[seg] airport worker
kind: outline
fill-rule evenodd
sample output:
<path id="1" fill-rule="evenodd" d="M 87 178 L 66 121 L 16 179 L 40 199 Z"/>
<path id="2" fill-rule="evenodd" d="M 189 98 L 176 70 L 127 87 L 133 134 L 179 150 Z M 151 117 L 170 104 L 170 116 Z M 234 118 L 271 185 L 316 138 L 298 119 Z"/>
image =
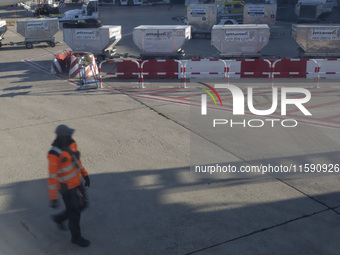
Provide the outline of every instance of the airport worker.
<path id="1" fill-rule="evenodd" d="M 87 205 L 87 197 L 82 182 L 82 176 L 85 181 L 85 187 L 90 187 L 90 180 L 87 172 L 82 165 L 80 158 L 80 154 L 77 148 L 76 142 L 71 138 L 75 130 L 65 125 L 60 125 L 55 129 L 56 138 L 52 144 L 52 147 L 48 153 L 48 165 L 49 169 L 48 190 L 50 205 L 54 209 L 58 207 L 58 194 L 59 192 L 65 204 L 66 210 L 58 214 L 52 216 L 52 220 L 62 229 L 64 228 L 63 222 L 68 220 L 68 226 L 72 237 L 71 242 L 83 247 L 89 246 L 90 242 L 82 237 L 80 227 L 80 222 L 81 212 Z"/>

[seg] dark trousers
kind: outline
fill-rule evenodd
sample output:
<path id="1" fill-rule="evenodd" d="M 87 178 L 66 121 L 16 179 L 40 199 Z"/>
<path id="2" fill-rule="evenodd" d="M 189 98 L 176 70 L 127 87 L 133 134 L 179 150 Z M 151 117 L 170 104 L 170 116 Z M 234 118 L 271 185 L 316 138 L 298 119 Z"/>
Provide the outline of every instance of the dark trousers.
<path id="1" fill-rule="evenodd" d="M 82 186 L 81 186 L 71 189 L 64 188 L 66 187 L 61 187 L 60 193 L 61 193 L 66 209 L 66 210 L 57 215 L 56 216 L 59 222 L 60 221 L 64 221 L 68 219 L 68 226 L 70 230 L 72 237 L 75 238 L 80 237 L 81 235 L 80 225 L 81 211 L 86 207 L 85 204 L 86 199 L 84 189 Z"/>

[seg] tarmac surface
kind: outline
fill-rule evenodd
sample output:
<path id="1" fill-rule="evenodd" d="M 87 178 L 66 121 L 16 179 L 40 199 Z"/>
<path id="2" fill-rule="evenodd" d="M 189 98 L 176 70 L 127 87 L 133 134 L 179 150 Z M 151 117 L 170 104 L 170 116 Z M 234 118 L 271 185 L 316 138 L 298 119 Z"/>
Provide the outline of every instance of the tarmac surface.
<path id="1" fill-rule="evenodd" d="M 292 166 L 325 164 L 334 168 L 340 161 L 340 121 L 339 108 L 340 85 L 338 80 L 322 80 L 319 89 L 312 88 L 312 81 L 305 79 L 280 79 L 274 84 L 278 87 L 300 87 L 310 90 L 312 98 L 306 105 L 312 116 L 304 116 L 295 108 L 289 106 L 287 117 L 281 116 L 278 110 L 272 118 L 295 119 L 299 122 L 298 127 L 290 128 L 265 126 L 260 128 L 240 127 L 213 130 L 210 121 L 197 122 L 201 120 L 200 112 L 201 82 L 213 85 L 224 81 L 191 79 L 187 89 L 179 89 L 179 80 L 146 81 L 145 89 L 137 89 L 136 81 L 106 80 L 103 89 L 78 91 L 77 81 L 49 73 L 53 53 L 69 49 L 61 42 L 54 49 L 41 44 L 30 50 L 22 46 L 5 46 L 0 49 L 0 155 L 1 168 L 0 189 L 0 255 L 35 254 L 200 254 L 262 254 L 307 254 L 338 255 L 340 248 L 340 202 L 339 173 L 325 173 L 299 178 L 266 174 L 260 177 L 241 175 L 234 179 L 219 175 L 195 175 L 189 168 L 194 164 L 224 163 L 239 166 L 259 165 Z M 48 208 L 47 187 L 47 153 L 54 138 L 54 130 L 58 124 L 66 124 L 76 129 L 74 136 L 81 152 L 82 161 L 91 178 L 91 186 L 88 190 L 91 206 L 83 212 L 81 223 L 83 235 L 93 243 L 85 249 L 72 245 L 69 233 L 58 230 L 49 216 L 58 211 Z M 104 24 L 123 24 L 124 37 L 117 47 L 120 53 L 138 54 L 129 34 L 134 26 L 163 20 L 181 14 L 183 7 L 176 6 L 128 7 L 112 8 L 113 15 L 102 20 Z M 259 108 L 267 108 L 271 101 L 271 91 L 265 79 L 242 79 L 230 81 L 246 92 L 246 87 L 253 87 L 256 94 L 254 103 Z M 232 119 L 230 92 L 221 91 L 224 106 L 216 107 L 209 100 L 208 117 Z M 210 43 L 202 38 L 192 41 L 192 54 L 214 54 L 214 49 L 206 47 Z M 1 9 L 0 16 L 10 21 L 27 16 L 27 12 Z M 4 42 L 19 42 L 24 39 L 17 34 L 15 26 L 9 26 Z M 295 48 L 286 47 L 279 53 L 294 56 Z M 255 118 L 247 111 L 244 119 L 248 121 Z M 277 52 L 277 45 L 268 48 L 268 53 Z M 57 40 L 62 41 L 62 33 L 58 31 Z M 277 34 L 290 42 L 283 32 Z M 289 27 L 289 23 L 280 23 L 285 27 Z"/>

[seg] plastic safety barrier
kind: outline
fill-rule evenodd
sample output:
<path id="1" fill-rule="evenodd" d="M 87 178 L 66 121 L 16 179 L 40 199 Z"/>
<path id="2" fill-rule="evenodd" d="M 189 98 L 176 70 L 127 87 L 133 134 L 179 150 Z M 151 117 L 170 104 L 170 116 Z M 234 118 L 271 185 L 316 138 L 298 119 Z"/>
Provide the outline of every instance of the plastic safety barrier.
<path id="1" fill-rule="evenodd" d="M 99 63 L 99 78 L 100 88 L 102 88 L 102 80 L 103 76 L 107 76 L 112 75 L 112 76 L 121 75 L 125 75 L 127 74 L 132 75 L 136 75 L 138 76 L 138 80 L 139 88 L 141 88 L 141 74 L 140 65 L 138 61 L 134 60 L 105 60 Z M 137 73 L 133 72 L 102 72 L 102 65 L 105 63 L 118 63 L 123 62 L 125 61 L 129 61 L 136 64 L 138 72 Z"/>
<path id="2" fill-rule="evenodd" d="M 140 78 L 141 83 L 141 87 L 144 88 L 144 79 L 146 75 L 150 76 L 154 78 L 161 77 L 175 78 L 179 76 L 181 81 L 181 83 L 180 87 L 183 87 L 184 81 L 183 70 L 184 72 L 184 67 L 181 61 L 175 59 L 173 60 L 161 59 L 163 60 L 144 60 L 140 65 L 140 74 L 141 80 Z M 173 65 L 174 69 L 170 71 L 165 71 L 163 67 L 162 70 L 156 69 L 161 67 L 163 65 L 159 65 L 162 63 L 166 66 L 176 62 L 178 63 L 177 65 Z M 147 64 L 151 64 L 154 68 L 152 72 L 148 71 L 144 71 L 145 65 Z M 178 64 L 181 66 L 180 67 L 180 72 L 178 72 Z"/>
<path id="3" fill-rule="evenodd" d="M 332 61 L 336 61 L 340 63 L 340 59 L 292 59 L 285 58 L 281 59 L 235 59 L 231 60 L 215 59 L 202 59 L 180 60 L 146 60 L 142 61 L 132 60 L 107 60 L 103 61 L 99 64 L 100 82 L 102 88 L 102 76 L 113 75 L 121 76 L 122 78 L 138 77 L 139 88 L 144 88 L 144 82 L 145 78 L 155 78 L 159 77 L 166 78 L 179 78 L 181 83 L 180 88 L 186 88 L 187 77 L 191 77 L 201 75 L 208 78 L 223 77 L 225 82 L 229 83 L 231 76 L 243 78 L 268 78 L 268 86 L 274 86 L 274 82 L 275 78 L 286 78 L 290 77 L 297 78 L 313 78 L 313 88 L 319 88 L 320 74 L 329 75 L 340 75 L 340 68 L 335 67 L 335 71 L 321 71 L 324 66 L 326 66 L 326 62 Z M 126 61 L 132 62 L 137 66 L 132 69 L 130 63 L 127 70 L 135 70 L 135 72 L 128 71 L 127 73 L 123 67 L 124 72 L 106 73 L 102 72 L 102 64 L 106 62 L 122 62 L 126 63 Z M 176 61 L 176 70 L 173 68 Z M 167 68 L 169 63 L 172 68 Z M 187 70 L 190 65 L 190 71 Z M 131 74 L 130 76 L 126 74 Z"/>

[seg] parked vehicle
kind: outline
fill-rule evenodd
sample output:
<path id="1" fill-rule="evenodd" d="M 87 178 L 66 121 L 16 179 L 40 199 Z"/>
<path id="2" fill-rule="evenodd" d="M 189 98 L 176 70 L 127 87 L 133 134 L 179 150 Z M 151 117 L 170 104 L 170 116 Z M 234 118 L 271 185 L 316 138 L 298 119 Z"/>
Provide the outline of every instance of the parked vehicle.
<path id="1" fill-rule="evenodd" d="M 87 4 L 83 4 L 82 9 L 80 9 L 70 10 L 65 12 L 63 17 L 59 20 L 62 22 L 65 22 L 81 20 L 88 19 L 98 19 L 99 17 L 99 9 L 98 0 L 90 0 Z"/>
<path id="2" fill-rule="evenodd" d="M 337 0 L 299 0 L 295 7 L 295 14 L 297 15 L 298 19 L 299 22 L 304 21 L 316 21 L 321 20 L 327 18 L 331 13 L 334 7 L 337 6 Z"/>
<path id="3" fill-rule="evenodd" d="M 4 37 L 4 33 L 5 34 L 7 30 L 6 21 L 4 20 L 0 20 L 0 48 L 2 45 L 2 41 Z"/>

